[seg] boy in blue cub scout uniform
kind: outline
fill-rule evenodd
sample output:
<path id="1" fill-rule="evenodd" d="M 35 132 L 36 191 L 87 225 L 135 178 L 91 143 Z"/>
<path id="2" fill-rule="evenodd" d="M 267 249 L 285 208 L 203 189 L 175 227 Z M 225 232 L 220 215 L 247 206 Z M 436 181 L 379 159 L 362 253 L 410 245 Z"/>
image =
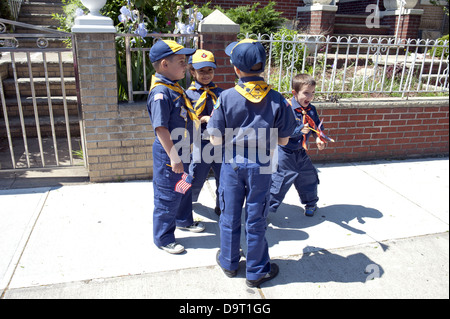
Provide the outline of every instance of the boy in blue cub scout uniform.
<path id="1" fill-rule="evenodd" d="M 265 237 L 267 221 L 269 194 L 271 179 L 270 160 L 265 156 L 271 154 L 277 143 L 286 144 L 296 125 L 295 118 L 285 98 L 265 83 L 259 75 L 264 71 L 266 56 L 263 46 L 258 42 L 248 39 L 230 44 L 225 51 L 230 57 L 239 81 L 236 87 L 224 91 L 219 98 L 207 127 L 214 145 L 221 144 L 225 135 L 225 147 L 221 170 L 219 194 L 221 210 L 220 223 L 220 248 L 216 256 L 217 262 L 228 277 L 236 276 L 240 257 L 241 214 L 244 202 L 246 202 L 245 213 L 245 225 L 247 245 L 246 266 L 246 282 L 249 287 L 257 287 L 262 283 L 275 277 L 278 273 L 278 266 L 270 261 L 267 242 Z M 270 142 L 274 131 L 278 132 L 278 139 L 272 147 Z"/>
<path id="2" fill-rule="evenodd" d="M 194 132 L 194 137 L 199 137 L 194 139 L 193 156 L 190 167 L 190 174 L 194 177 L 192 183 L 192 198 L 193 202 L 197 201 L 200 192 L 211 168 L 213 169 L 216 182 L 216 205 L 215 210 L 216 214 L 220 215 L 218 190 L 219 186 L 221 162 L 221 152 L 218 152 L 219 158 L 217 158 L 216 150 L 210 145 L 209 136 L 206 131 L 206 127 L 214 107 L 223 89 L 216 86 L 213 82 L 216 67 L 215 58 L 212 52 L 205 50 L 197 50 L 196 53 L 189 58 L 189 62 L 191 75 L 194 79 L 186 94 L 191 101 L 194 109 L 198 115 L 201 125 L 198 132 Z M 203 154 L 204 151 L 209 154 Z"/>
<path id="3" fill-rule="evenodd" d="M 312 133 L 316 138 L 316 143 L 319 150 L 325 149 L 325 142 L 310 129 L 317 131 L 320 124 L 320 120 L 315 107 L 311 103 L 314 96 L 316 83 L 311 76 L 305 74 L 301 74 L 294 77 L 292 81 L 293 97 L 290 102 L 292 109 L 296 115 L 298 124 L 287 145 L 278 147 L 278 166 L 277 171 L 272 176 L 272 180 L 270 202 L 270 212 L 276 212 L 293 183 L 300 197 L 301 204 L 305 205 L 305 216 L 313 216 L 317 208 L 318 197 L 317 192 L 317 188 L 319 181 L 317 171 L 307 153 L 307 147 L 308 139 Z"/>
<path id="4" fill-rule="evenodd" d="M 175 191 L 176 183 L 182 179 L 183 172 L 189 172 L 190 156 L 190 145 L 192 141 L 192 133 L 193 121 L 198 121 L 189 99 L 185 96 L 184 89 L 176 82 L 185 77 L 186 67 L 186 55 L 193 55 L 196 50 L 185 48 L 174 41 L 162 40 L 154 44 L 150 51 L 150 59 L 157 73 L 152 78 L 152 83 L 148 97 L 147 106 L 156 137 L 153 146 L 153 175 L 154 197 L 153 230 L 154 242 L 156 246 L 172 254 L 177 254 L 184 251 L 184 247 L 175 241 L 174 232 L 176 227 L 195 232 L 204 231 L 204 226 L 200 223 L 194 223 L 192 213 L 192 198 L 190 190 L 183 194 Z M 175 146 L 180 146 L 178 153 Z"/>

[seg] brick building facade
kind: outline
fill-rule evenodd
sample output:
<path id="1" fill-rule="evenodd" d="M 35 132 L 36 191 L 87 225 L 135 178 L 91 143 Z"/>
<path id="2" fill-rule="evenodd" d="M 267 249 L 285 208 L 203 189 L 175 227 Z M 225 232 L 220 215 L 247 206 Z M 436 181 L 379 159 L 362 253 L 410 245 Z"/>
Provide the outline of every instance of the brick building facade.
<path id="1" fill-rule="evenodd" d="M 370 12 L 366 12 L 369 5 L 376 5 L 378 2 L 380 12 L 386 11 L 383 0 L 339 0 L 337 3 L 337 12 L 318 12 L 316 11 L 311 14 L 305 14 L 301 12 L 297 12 L 297 8 L 302 8 L 306 6 L 303 0 L 282 0 L 276 1 L 275 10 L 283 12 L 283 17 L 293 21 L 298 20 L 299 29 L 303 32 L 343 35 L 351 34 L 368 35 L 394 35 L 396 30 L 396 16 L 388 16 L 381 19 L 381 25 L 377 28 L 369 28 L 365 27 L 365 21 Z M 434 6 L 427 0 L 419 0 L 414 9 L 423 10 L 421 14 L 405 15 L 402 22 L 403 31 L 400 37 L 421 38 L 428 38 L 435 39 L 440 37 L 445 34 L 448 34 L 449 22 L 448 16 L 445 15 L 441 7 Z M 200 6 L 210 2 L 210 7 L 220 6 L 224 9 L 247 5 L 252 5 L 255 1 L 243 0 L 238 1 L 234 0 L 215 0 L 211 1 L 205 0 L 194 0 L 194 3 Z M 263 6 L 267 5 L 270 0 L 260 0 L 259 3 Z"/>

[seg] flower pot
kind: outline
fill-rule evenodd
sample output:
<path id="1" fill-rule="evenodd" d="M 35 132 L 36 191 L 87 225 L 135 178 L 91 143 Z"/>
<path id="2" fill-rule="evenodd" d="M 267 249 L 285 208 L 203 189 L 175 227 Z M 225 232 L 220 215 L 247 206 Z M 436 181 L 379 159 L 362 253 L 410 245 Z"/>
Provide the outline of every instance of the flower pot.
<path id="1" fill-rule="evenodd" d="M 332 0 L 304 0 L 305 5 L 310 6 L 314 4 L 317 4 L 328 5 L 332 3 Z"/>
<path id="2" fill-rule="evenodd" d="M 101 16 L 100 12 L 98 11 L 103 8 L 106 3 L 106 0 L 81 0 L 82 4 L 87 8 L 90 10 L 89 15 L 100 16 Z"/>
<path id="3" fill-rule="evenodd" d="M 391 11 L 400 10 L 401 6 L 402 0 L 384 0 L 384 5 L 386 9 L 386 10 Z M 419 0 L 405 0 L 406 4 L 405 3 L 404 9 L 412 9 L 417 5 L 418 1 Z"/>

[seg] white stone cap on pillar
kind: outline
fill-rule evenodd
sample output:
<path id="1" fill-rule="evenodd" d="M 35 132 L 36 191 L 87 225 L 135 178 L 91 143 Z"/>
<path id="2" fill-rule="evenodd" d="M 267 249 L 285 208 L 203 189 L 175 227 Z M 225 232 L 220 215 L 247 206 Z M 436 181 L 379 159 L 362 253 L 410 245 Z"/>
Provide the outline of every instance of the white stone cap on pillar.
<path id="1" fill-rule="evenodd" d="M 115 27 L 114 27 L 112 19 L 108 17 L 96 15 L 85 15 L 87 16 L 82 16 L 75 18 L 74 25 L 71 30 L 75 33 L 116 33 Z"/>
<path id="2" fill-rule="evenodd" d="M 297 7 L 297 12 L 303 12 L 320 11 L 324 11 L 337 12 L 338 8 L 338 6 L 336 5 L 325 5 L 316 3 L 310 6 Z"/>
<path id="3" fill-rule="evenodd" d="M 380 11 L 380 15 L 381 17 L 390 16 L 397 16 L 401 14 L 402 13 L 402 15 L 423 15 L 424 11 L 423 9 L 404 9 L 403 12 L 399 9 L 395 10 L 392 10 Z"/>
<path id="4" fill-rule="evenodd" d="M 240 31 L 240 26 L 235 23 L 219 10 L 216 9 L 200 23 L 199 28 L 199 32 L 204 33 L 231 33 L 238 34 Z"/>

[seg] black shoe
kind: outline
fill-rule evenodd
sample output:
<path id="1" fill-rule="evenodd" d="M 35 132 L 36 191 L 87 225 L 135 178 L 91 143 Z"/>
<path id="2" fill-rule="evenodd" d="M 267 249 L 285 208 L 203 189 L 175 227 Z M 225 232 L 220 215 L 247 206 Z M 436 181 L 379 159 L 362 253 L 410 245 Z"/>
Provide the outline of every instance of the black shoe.
<path id="1" fill-rule="evenodd" d="M 317 211 L 318 207 L 316 205 L 311 207 L 306 207 L 304 212 L 305 216 L 311 217 L 315 215 L 313 214 Z"/>
<path id="2" fill-rule="evenodd" d="M 226 269 L 222 267 L 219 260 L 220 250 L 221 249 L 219 249 L 216 255 L 216 261 L 217 263 L 220 267 L 227 277 L 231 278 L 236 276 L 237 274 L 237 270 L 231 271 Z"/>
<path id="3" fill-rule="evenodd" d="M 216 215 L 220 216 L 221 215 L 221 211 L 219 207 L 215 207 L 214 212 L 215 210 Z"/>
<path id="4" fill-rule="evenodd" d="M 278 275 L 279 271 L 279 267 L 275 263 L 271 263 L 271 269 L 269 273 L 257 280 L 248 280 L 247 278 L 246 282 L 247 286 L 251 288 L 256 288 L 260 286 L 261 284 L 274 278 Z"/>

